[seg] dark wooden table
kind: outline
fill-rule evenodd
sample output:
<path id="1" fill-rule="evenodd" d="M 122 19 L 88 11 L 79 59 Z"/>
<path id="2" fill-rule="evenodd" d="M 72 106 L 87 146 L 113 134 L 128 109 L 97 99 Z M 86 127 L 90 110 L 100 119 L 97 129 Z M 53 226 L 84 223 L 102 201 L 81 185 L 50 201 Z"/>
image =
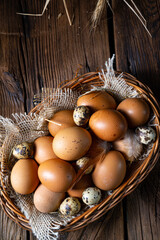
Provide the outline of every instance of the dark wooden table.
<path id="1" fill-rule="evenodd" d="M 134 75 L 138 79 L 149 86 L 153 91 L 159 102 L 160 99 L 160 4 L 160 0 L 145 0 L 141 1 L 135 0 L 136 4 L 147 21 L 149 31 L 152 35 L 152 38 L 148 35 L 141 23 L 122 0 L 113 0 L 111 4 L 114 12 L 114 16 L 109 9 L 104 9 L 100 23 L 95 31 L 90 32 L 90 21 L 92 13 L 97 0 L 67 0 L 68 7 L 71 15 L 75 14 L 73 26 L 69 26 L 62 0 L 51 0 L 47 10 L 42 17 L 32 17 L 16 15 L 16 12 L 41 12 L 46 0 L 0 0 L 0 115 L 5 117 L 11 117 L 11 113 L 18 112 L 29 112 L 33 105 L 32 100 L 34 95 L 44 86 L 56 87 L 61 81 L 74 77 L 79 67 L 79 74 L 98 69 L 104 68 L 105 61 L 114 53 L 116 54 L 115 69 L 128 72 Z M 61 238 L 71 240 L 99 240 L 103 239 L 116 240 L 160 240 L 160 163 L 158 162 L 156 166 L 142 184 L 113 209 L 112 217 L 108 219 L 106 215 L 97 221 L 80 230 L 63 235 Z M 2 209 L 0 212 L 0 240 L 27 240 L 36 239 L 32 233 L 24 230 L 6 216 Z"/>

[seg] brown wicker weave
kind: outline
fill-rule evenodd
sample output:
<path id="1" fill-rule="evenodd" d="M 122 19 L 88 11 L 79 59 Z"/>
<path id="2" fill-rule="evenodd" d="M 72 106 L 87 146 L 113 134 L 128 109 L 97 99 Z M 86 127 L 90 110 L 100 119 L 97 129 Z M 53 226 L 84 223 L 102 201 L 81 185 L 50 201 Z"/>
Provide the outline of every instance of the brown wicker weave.
<path id="1" fill-rule="evenodd" d="M 130 74 L 124 73 L 123 77 L 128 84 L 138 90 L 150 105 L 151 108 L 155 116 L 155 126 L 157 135 L 156 140 L 152 149 L 149 155 L 145 160 L 132 163 L 128 173 L 123 182 L 116 190 L 114 190 L 113 194 L 109 196 L 100 203 L 94 207 L 88 210 L 81 215 L 75 218 L 69 223 L 64 227 L 59 229 L 58 232 L 67 231 L 71 231 L 79 229 L 98 219 L 99 218 L 110 210 L 126 196 L 130 193 L 144 180 L 155 165 L 158 159 L 159 155 L 159 148 L 160 116 L 160 109 L 158 104 L 152 92 L 149 87 L 143 84 Z M 25 217 L 20 211 L 12 202 L 8 196 L 5 187 L 1 181 L 2 188 L 0 188 L 1 192 L 0 200 L 3 209 L 10 218 L 22 227 L 28 230 L 31 230 L 28 221 Z M 88 91 L 91 87 L 91 85 L 99 86 L 104 85 L 97 72 L 92 73 L 88 73 L 70 81 L 66 81 L 59 86 L 62 88 L 68 88 L 80 90 L 84 92 Z M 3 157 L 2 155 L 1 171 L 4 171 L 4 166 Z M 36 106 L 31 112 L 37 112 L 37 107 Z M 43 107 L 43 103 L 39 104 Z M 121 73 L 116 72 L 117 75 Z"/>

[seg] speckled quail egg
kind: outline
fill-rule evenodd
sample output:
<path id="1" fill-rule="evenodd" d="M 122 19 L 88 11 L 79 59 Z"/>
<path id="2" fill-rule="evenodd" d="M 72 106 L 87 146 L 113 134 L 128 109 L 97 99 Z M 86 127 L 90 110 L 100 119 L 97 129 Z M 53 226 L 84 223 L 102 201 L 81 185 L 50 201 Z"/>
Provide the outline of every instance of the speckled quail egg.
<path id="1" fill-rule="evenodd" d="M 13 149 L 12 153 L 15 158 L 20 159 L 30 158 L 33 157 L 34 150 L 33 148 L 33 144 L 28 142 L 24 142 L 20 144 L 15 146 Z"/>
<path id="2" fill-rule="evenodd" d="M 143 144 L 147 145 L 154 142 L 156 139 L 156 132 L 152 127 L 146 126 L 139 126 L 141 127 L 137 127 L 136 130 L 135 130 L 138 141 L 139 141 Z"/>
<path id="3" fill-rule="evenodd" d="M 83 157 L 79 159 L 76 161 L 76 166 L 80 169 L 84 167 L 89 161 L 89 158 L 87 157 Z M 93 165 L 90 166 L 86 169 L 85 174 L 87 174 L 91 173 L 93 169 Z"/>
<path id="4" fill-rule="evenodd" d="M 91 187 L 87 188 L 87 189 L 83 191 L 82 195 L 82 199 L 85 204 L 90 205 L 94 205 L 98 203 L 100 201 L 101 197 L 101 190 L 95 187 Z"/>
<path id="5" fill-rule="evenodd" d="M 60 211 L 63 215 L 72 216 L 76 214 L 80 211 L 81 207 L 81 205 L 78 199 L 74 197 L 69 197 L 65 199 L 61 204 L 59 209 Z"/>
<path id="6" fill-rule="evenodd" d="M 90 109 L 86 106 L 77 106 L 74 110 L 73 115 L 73 119 L 76 125 L 81 126 L 85 125 L 88 121 L 90 117 Z"/>

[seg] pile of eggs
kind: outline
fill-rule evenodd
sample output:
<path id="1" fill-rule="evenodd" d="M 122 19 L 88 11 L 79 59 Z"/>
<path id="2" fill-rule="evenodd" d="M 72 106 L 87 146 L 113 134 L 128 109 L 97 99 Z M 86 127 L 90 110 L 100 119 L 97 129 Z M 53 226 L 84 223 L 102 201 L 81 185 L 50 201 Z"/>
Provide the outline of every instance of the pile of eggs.
<path id="1" fill-rule="evenodd" d="M 113 190 L 121 185 L 126 175 L 127 161 L 135 161 L 147 145 L 154 142 L 156 138 L 156 134 L 155 129 L 147 126 L 150 116 L 150 108 L 147 102 L 142 98 L 128 98 L 117 104 L 113 96 L 104 91 L 92 91 L 83 95 L 78 98 L 76 108 L 72 110 L 62 110 L 55 113 L 53 117 L 49 120 L 48 127 L 50 135 L 37 138 L 33 143 L 22 143 L 14 147 L 13 152 L 13 156 L 18 159 L 12 169 L 10 178 L 13 189 L 20 194 L 28 194 L 33 193 L 33 201 L 35 206 L 40 212 L 47 213 L 53 212 L 59 210 L 61 214 L 70 216 L 75 215 L 80 211 L 82 204 L 90 205 L 94 205 L 100 202 L 103 192 Z M 79 171 L 83 172 L 81 178 L 74 184 Z M 96 157 L 96 161 L 92 160 Z"/>

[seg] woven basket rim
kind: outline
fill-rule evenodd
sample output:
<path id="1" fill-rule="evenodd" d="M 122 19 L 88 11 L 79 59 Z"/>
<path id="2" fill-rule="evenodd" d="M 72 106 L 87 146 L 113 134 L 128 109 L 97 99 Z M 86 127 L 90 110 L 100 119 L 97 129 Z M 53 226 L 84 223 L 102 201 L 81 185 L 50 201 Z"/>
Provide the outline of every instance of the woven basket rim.
<path id="1" fill-rule="evenodd" d="M 149 103 L 156 118 L 155 120 L 157 125 L 156 127 L 157 137 L 150 154 L 140 165 L 133 176 L 122 184 L 116 189 L 114 190 L 112 195 L 111 195 L 105 199 L 100 203 L 92 208 L 88 210 L 79 216 L 74 218 L 71 222 L 57 230 L 60 232 L 77 230 L 88 225 L 90 223 L 98 219 L 106 213 L 121 201 L 125 197 L 129 194 L 146 178 L 153 168 L 158 160 L 160 147 L 159 146 L 160 122 L 160 110 L 159 105 L 153 94 L 151 90 L 147 85 L 142 83 L 129 73 L 123 73 L 123 78 L 126 82 L 129 85 L 136 89 Z M 13 204 L 11 200 L 8 196 L 4 186 L 2 178 L 0 178 L 1 182 L 0 193 L 0 201 L 2 208 L 9 217 L 23 228 L 27 230 L 31 230 L 29 222 L 17 207 Z M 79 76 L 74 79 L 65 81 L 58 86 L 63 89 L 65 88 L 69 88 L 73 89 L 82 88 L 84 84 L 91 85 L 102 83 L 100 78 L 98 72 L 90 72 L 83 75 Z M 29 114 L 36 113 L 38 105 L 43 104 L 42 102 L 35 107 L 31 110 Z M 120 72 L 115 72 L 116 76 L 122 73 Z M 3 165 L 3 155 L 1 164 Z"/>

